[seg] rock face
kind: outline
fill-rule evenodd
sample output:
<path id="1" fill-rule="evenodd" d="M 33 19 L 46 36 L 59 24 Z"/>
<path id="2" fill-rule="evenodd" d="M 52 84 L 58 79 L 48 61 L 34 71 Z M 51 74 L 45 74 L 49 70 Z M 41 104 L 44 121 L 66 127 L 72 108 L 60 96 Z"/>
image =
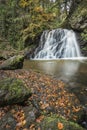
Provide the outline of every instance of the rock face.
<path id="1" fill-rule="evenodd" d="M 0 65 L 0 69 L 4 70 L 8 70 L 21 69 L 23 66 L 24 57 L 20 55 L 16 56 L 14 56 L 5 61 Z"/>
<path id="2" fill-rule="evenodd" d="M 16 122 L 11 113 L 8 112 L 0 121 L 0 129 L 3 130 L 15 130 L 17 128 L 15 127 L 17 122 Z M 6 124 L 8 127 L 9 128 L 6 128 Z M 10 125 L 7 125 L 8 124 Z"/>
<path id="3" fill-rule="evenodd" d="M 82 37 L 80 32 L 76 32 L 77 41 L 78 41 L 80 48 L 82 56 L 85 56 L 86 58 L 87 54 L 87 41 L 85 41 Z"/>
<path id="4" fill-rule="evenodd" d="M 31 91 L 25 87 L 21 80 L 13 78 L 7 78 L 9 79 L 5 79 L 1 81 L 0 82 L 0 106 L 9 105 L 16 104 L 20 104 L 27 100 L 31 95 Z"/>
<path id="5" fill-rule="evenodd" d="M 77 34 L 78 32 L 78 38 L 77 36 L 80 45 L 81 51 L 83 56 L 87 56 L 87 37 L 86 39 L 87 35 L 87 0 L 82 1 L 80 0 L 79 0 L 75 2 L 76 4 L 75 11 L 73 8 L 73 12 L 70 17 L 69 20 L 70 25 L 72 29 L 76 31 Z"/>
<path id="6" fill-rule="evenodd" d="M 75 6 L 77 6 L 75 10 L 71 16 L 70 20 L 70 24 L 73 29 L 80 31 L 82 31 L 87 28 L 87 0 L 83 0 L 85 1 L 78 2 L 80 3 Z"/>
<path id="7" fill-rule="evenodd" d="M 36 109 L 35 107 L 34 109 L 34 107 L 30 105 L 31 106 L 23 107 L 22 105 L 22 109 L 21 107 L 19 112 L 19 108 L 16 106 L 13 107 L 13 111 L 12 109 L 3 116 L 0 120 L 0 130 L 30 130 L 29 127 L 32 125 L 30 124 L 34 124 L 38 113 L 39 113 Z M 34 129 L 30 129 L 32 130 Z"/>

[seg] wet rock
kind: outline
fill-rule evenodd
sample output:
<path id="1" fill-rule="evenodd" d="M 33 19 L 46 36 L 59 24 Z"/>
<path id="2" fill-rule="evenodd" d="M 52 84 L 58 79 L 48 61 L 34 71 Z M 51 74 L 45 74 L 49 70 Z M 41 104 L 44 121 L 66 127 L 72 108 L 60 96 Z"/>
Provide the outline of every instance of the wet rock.
<path id="1" fill-rule="evenodd" d="M 77 32 L 75 32 L 77 37 L 77 40 L 79 44 L 82 56 L 87 56 L 87 41 L 86 41 L 82 38 L 81 33 Z"/>
<path id="2" fill-rule="evenodd" d="M 17 123 L 15 119 L 14 119 L 12 114 L 9 112 L 0 120 L 0 130 L 15 130 L 16 128 L 16 123 Z"/>
<path id="3" fill-rule="evenodd" d="M 4 70 L 8 70 L 21 69 L 23 66 L 24 56 L 20 55 L 16 56 L 14 56 L 10 58 L 9 59 L 4 61 L 0 66 L 0 71 L 1 69 Z"/>
<path id="4" fill-rule="evenodd" d="M 81 126 L 87 129 L 87 107 L 84 107 L 83 109 L 83 113 L 81 117 L 78 122 Z"/>
<path id="5" fill-rule="evenodd" d="M 6 114 L 1 118 L 0 123 L 0 128 L 1 128 L 0 130 L 18 130 L 16 129 L 20 130 L 24 130 L 25 128 L 31 130 L 29 129 L 32 124 L 34 124 L 36 119 L 39 115 L 39 111 L 36 111 L 38 110 L 34 107 L 33 106 L 32 104 L 29 104 L 29 106 L 22 106 L 16 105 L 12 106 Z"/>
<path id="6" fill-rule="evenodd" d="M 25 49 L 24 56 L 25 59 L 30 59 L 34 57 L 34 53 L 36 48 L 38 47 L 36 46 L 34 46 L 30 48 L 26 50 Z"/>
<path id="7" fill-rule="evenodd" d="M 26 124 L 25 125 L 26 128 L 29 128 L 31 124 L 35 123 L 36 119 L 40 114 L 40 113 L 36 108 L 31 105 L 29 106 L 28 106 L 23 109 L 25 113 Z"/>
<path id="8" fill-rule="evenodd" d="M 7 78 L 9 79 L 5 79 L 1 81 L 0 82 L 0 106 L 8 105 L 17 104 L 23 103 L 25 101 L 31 96 L 31 91 L 25 87 L 21 80 L 14 78 Z"/>

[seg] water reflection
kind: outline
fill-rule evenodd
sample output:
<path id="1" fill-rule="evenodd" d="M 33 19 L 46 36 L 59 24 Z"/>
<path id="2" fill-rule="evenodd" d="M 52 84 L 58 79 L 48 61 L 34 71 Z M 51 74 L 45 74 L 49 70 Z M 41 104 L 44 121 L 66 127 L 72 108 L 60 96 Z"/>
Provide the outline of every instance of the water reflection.
<path id="1" fill-rule="evenodd" d="M 54 75 L 56 72 L 57 65 L 56 62 L 51 62 L 47 61 L 45 62 L 39 62 L 38 65 L 39 69 L 46 73 L 47 74 Z"/>
<path id="2" fill-rule="evenodd" d="M 82 79 L 84 74 L 86 74 L 87 76 L 87 60 L 82 60 L 84 61 L 80 60 L 56 60 L 48 61 L 50 60 L 46 61 L 37 61 L 33 60 L 35 61 L 31 60 L 32 61 L 27 60 L 26 62 L 25 60 L 24 67 L 25 69 L 29 69 L 30 68 L 35 70 L 40 71 L 44 73 L 52 75 L 60 79 L 67 80 L 67 81 L 74 80 L 72 79 L 78 80 L 78 77 L 82 77 Z"/>
<path id="3" fill-rule="evenodd" d="M 52 76 L 57 76 L 59 78 L 70 80 L 77 72 L 79 68 L 80 64 L 80 62 L 76 61 L 66 61 L 62 60 L 60 61 L 47 61 L 41 62 L 40 60 L 37 64 L 37 66 L 39 69 L 40 70 L 46 73 L 47 74 L 54 75 Z"/>
<path id="4" fill-rule="evenodd" d="M 75 62 L 77 61 L 73 62 L 64 62 L 64 64 L 62 66 L 62 73 L 63 71 L 62 76 L 64 77 L 65 75 L 66 79 L 67 77 L 69 81 L 78 71 L 80 66 L 80 62 Z"/>
<path id="5" fill-rule="evenodd" d="M 87 60 L 85 59 L 83 60 L 62 60 L 46 61 L 35 61 L 31 60 L 31 61 L 28 60 L 24 62 L 24 69 L 31 69 L 42 72 L 46 74 L 53 75 L 53 76 L 66 82 L 67 82 L 67 86 L 70 91 L 75 93 L 78 97 L 78 98 L 83 105 L 86 104 L 87 104 Z M 85 94 L 82 94 L 83 93 Z"/>

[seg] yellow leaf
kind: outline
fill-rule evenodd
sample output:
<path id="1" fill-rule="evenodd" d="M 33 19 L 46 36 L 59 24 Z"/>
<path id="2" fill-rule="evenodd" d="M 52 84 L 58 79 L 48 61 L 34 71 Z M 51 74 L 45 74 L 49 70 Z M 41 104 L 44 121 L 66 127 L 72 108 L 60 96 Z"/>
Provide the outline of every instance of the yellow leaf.
<path id="1" fill-rule="evenodd" d="M 31 129 L 36 125 L 33 124 L 31 124 L 30 129 Z"/>
<path id="2" fill-rule="evenodd" d="M 26 123 L 26 120 L 25 120 L 23 121 L 22 122 L 23 127 Z"/>

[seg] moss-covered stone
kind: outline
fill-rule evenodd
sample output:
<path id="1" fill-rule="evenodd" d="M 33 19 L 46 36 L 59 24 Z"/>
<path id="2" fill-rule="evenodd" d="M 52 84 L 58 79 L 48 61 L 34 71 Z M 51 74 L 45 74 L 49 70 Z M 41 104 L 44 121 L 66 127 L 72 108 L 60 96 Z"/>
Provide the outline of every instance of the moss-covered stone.
<path id="1" fill-rule="evenodd" d="M 10 70 L 17 69 L 21 69 L 23 66 L 24 56 L 20 55 L 16 56 L 14 56 L 5 61 L 0 65 L 0 69 L 7 70 L 7 69 Z"/>
<path id="2" fill-rule="evenodd" d="M 31 95 L 31 91 L 25 87 L 21 80 L 13 78 L 10 79 L 10 78 L 6 79 L 5 79 L 1 81 L 0 82 L 0 106 L 9 105 L 15 104 L 19 104 L 27 100 Z"/>
<path id="3" fill-rule="evenodd" d="M 41 129 L 42 130 L 84 130 L 84 128 L 83 128 L 76 123 L 69 121 L 68 121 L 62 117 L 59 117 L 55 115 L 51 115 L 53 116 L 48 116 L 44 118 L 43 122 L 40 123 L 37 127 L 37 128 L 40 127 Z"/>

